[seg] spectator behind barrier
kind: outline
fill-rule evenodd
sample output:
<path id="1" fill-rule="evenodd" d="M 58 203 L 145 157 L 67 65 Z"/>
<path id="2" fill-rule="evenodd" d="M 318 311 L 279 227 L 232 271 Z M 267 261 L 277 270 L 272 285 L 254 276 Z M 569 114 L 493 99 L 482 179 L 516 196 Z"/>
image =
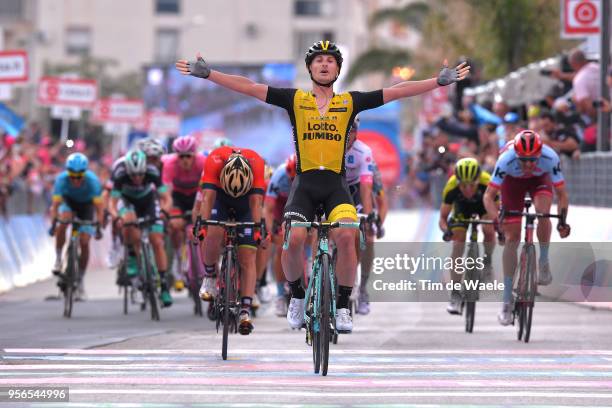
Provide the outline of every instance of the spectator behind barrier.
<path id="1" fill-rule="evenodd" d="M 593 101 L 599 100 L 599 78 L 600 64 L 589 62 L 583 52 L 579 50 L 575 50 L 570 54 L 569 61 L 571 66 L 576 72 L 572 82 L 573 86 L 573 100 L 579 113 L 588 117 L 593 124 L 597 119 L 597 114 L 596 110 L 593 106 Z"/>
<path id="2" fill-rule="evenodd" d="M 580 155 L 580 143 L 578 138 L 572 128 L 566 127 L 557 123 L 554 115 L 548 111 L 543 111 L 539 117 L 539 121 L 540 135 L 544 143 L 550 146 L 559 153 L 565 154 L 573 159 L 578 159 Z"/>

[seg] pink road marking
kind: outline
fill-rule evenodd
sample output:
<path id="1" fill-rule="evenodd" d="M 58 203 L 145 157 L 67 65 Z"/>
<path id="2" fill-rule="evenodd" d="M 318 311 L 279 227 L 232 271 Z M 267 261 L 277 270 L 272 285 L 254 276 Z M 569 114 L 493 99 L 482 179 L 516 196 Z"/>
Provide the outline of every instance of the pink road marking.
<path id="1" fill-rule="evenodd" d="M 0 371 L 33 371 L 56 370 L 88 370 L 86 369 L 115 371 L 122 370 L 142 370 L 153 369 L 158 370 L 162 367 L 164 371 L 177 370 L 205 370 L 204 372 L 218 371 L 222 372 L 243 371 L 263 372 L 268 371 L 281 371 L 285 372 L 307 370 L 313 367 L 311 363 L 272 364 L 263 362 L 255 364 L 187 364 L 183 365 L 175 364 L 166 365 L 154 364 L 26 364 L 0 365 Z M 484 370 L 515 369 L 520 368 L 525 369 L 529 372 L 540 370 L 560 369 L 565 370 L 601 370 L 605 372 L 612 371 L 612 364 L 529 364 L 525 363 L 477 365 L 455 364 L 391 364 L 365 364 L 345 365 L 333 364 L 334 370 L 339 370 L 347 372 L 365 372 L 377 370 L 401 369 L 450 370 Z"/>
<path id="2" fill-rule="evenodd" d="M 509 350 L 495 350 L 491 349 L 473 350 L 368 350 L 361 349 L 359 350 L 334 350 L 333 355 L 454 355 L 529 355 L 603 355 L 612 356 L 612 350 L 521 350 L 517 349 Z M 215 350 L 174 350 L 114 349 L 73 349 L 51 348 L 9 348 L 2 351 L 11 354 L 67 354 L 90 355 L 122 355 L 126 354 L 137 355 L 215 355 L 220 353 Z M 296 350 L 268 350 L 242 349 L 232 350 L 232 354 L 239 355 L 282 355 L 311 354 L 311 350 L 307 348 Z"/>
<path id="3" fill-rule="evenodd" d="M 306 387 L 367 387 L 371 388 L 388 387 L 406 388 L 417 387 L 454 388 L 458 387 L 467 388 L 481 388 L 485 387 L 508 388 L 585 388 L 612 391 L 612 381 L 566 380 L 464 380 L 438 379 L 429 380 L 411 379 L 402 379 L 382 380 L 362 378 L 346 379 L 335 379 L 331 377 L 323 378 L 314 375 L 310 378 L 276 378 L 266 379 L 244 378 L 205 378 L 116 377 L 103 378 L 89 377 L 70 377 L 20 378 L 0 379 L 0 384 L 12 385 L 71 384 L 109 384 L 120 385 L 124 384 L 155 385 L 201 385 L 256 386 L 260 385 Z"/>

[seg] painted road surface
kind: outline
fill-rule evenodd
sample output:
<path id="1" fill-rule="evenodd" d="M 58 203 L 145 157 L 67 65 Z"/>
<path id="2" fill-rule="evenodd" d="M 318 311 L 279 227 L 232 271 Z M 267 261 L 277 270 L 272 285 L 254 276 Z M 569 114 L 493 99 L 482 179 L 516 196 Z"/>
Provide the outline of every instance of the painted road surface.
<path id="1" fill-rule="evenodd" d="M 545 407 L 584 406 L 612 406 L 612 312 L 563 303 L 540 302 L 536 304 L 531 342 L 527 344 L 516 341 L 516 328 L 499 326 L 495 318 L 500 306 L 497 302 L 480 302 L 477 307 L 474 334 L 465 334 L 463 318 L 447 315 L 444 303 L 373 303 L 370 316 L 356 316 L 354 333 L 340 336 L 339 344 L 331 346 L 330 368 L 327 378 L 312 373 L 311 351 L 304 342 L 304 331 L 290 331 L 285 319 L 274 316 L 273 304 L 264 304 L 255 323 L 255 331 L 249 336 L 232 335 L 229 344 L 229 361 L 221 361 L 221 337 L 207 319 L 193 316 L 191 302 L 184 293 L 175 294 L 175 305 L 161 311 L 161 322 L 152 322 L 147 314 L 133 308 L 127 316 L 123 316 L 121 299 L 114 284 L 114 271 L 97 269 L 89 272 L 87 278 L 89 300 L 75 304 L 73 319 L 62 319 L 62 303 L 57 300 L 44 300 L 57 293 L 53 280 L 47 280 L 0 295 L 0 387 L 49 386 L 69 386 L 71 403 L 0 403 L 0 407 L 206 407 L 335 406 L 387 407 L 532 406 Z"/>

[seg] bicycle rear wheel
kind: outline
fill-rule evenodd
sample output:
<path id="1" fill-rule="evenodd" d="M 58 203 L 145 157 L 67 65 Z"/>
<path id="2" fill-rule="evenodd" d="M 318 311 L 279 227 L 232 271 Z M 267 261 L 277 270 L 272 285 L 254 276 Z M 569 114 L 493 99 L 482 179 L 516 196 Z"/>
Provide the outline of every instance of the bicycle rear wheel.
<path id="1" fill-rule="evenodd" d="M 466 312 L 465 331 L 472 334 L 475 320 L 475 314 L 476 302 L 479 298 L 479 290 L 477 285 L 467 288 L 464 282 L 464 289 Z M 475 266 L 466 270 L 465 280 L 472 283 L 479 283 L 480 279 L 480 271 Z M 470 242 L 467 254 L 468 259 L 475 259 L 479 258 L 479 248 L 477 242 Z"/>
<path id="2" fill-rule="evenodd" d="M 475 309 L 476 303 L 472 301 L 468 301 L 467 303 L 466 301 L 466 319 L 465 324 L 466 322 L 465 328 L 466 332 L 471 333 L 473 332 L 474 323 L 475 319 Z"/>
<path id="3" fill-rule="evenodd" d="M 536 291 L 537 291 L 536 274 L 536 255 L 534 245 L 529 245 L 526 250 L 526 301 L 524 304 L 524 341 L 525 343 L 529 342 L 531 330 Z"/>
<path id="4" fill-rule="evenodd" d="M 128 281 L 126 267 L 126 263 L 125 258 L 120 262 L 117 274 L 118 274 L 118 281 L 122 284 L 123 292 L 123 311 L 124 315 L 128 315 L 128 299 L 130 295 L 129 292 L 130 285 L 128 285 Z"/>
<path id="5" fill-rule="evenodd" d="M 330 314 L 331 308 L 331 296 L 330 273 L 329 271 L 330 263 L 329 255 L 323 254 L 321 258 L 321 298 L 320 329 L 321 365 L 321 375 L 326 376 L 328 371 L 329 347 L 331 332 L 330 328 L 331 324 Z"/>
<path id="6" fill-rule="evenodd" d="M 75 283 L 78 276 L 78 258 L 77 247 L 71 239 L 68 250 L 68 260 L 64 280 L 64 318 L 71 318 L 73 307 L 74 299 Z"/>
<path id="7" fill-rule="evenodd" d="M 194 314 L 202 317 L 203 315 L 202 301 L 199 295 L 199 288 L 201 284 L 200 279 L 201 275 L 199 269 L 199 258 L 197 252 L 197 248 L 189 243 L 187 243 L 188 247 L 189 255 L 189 287 L 192 298 L 194 302 Z"/>

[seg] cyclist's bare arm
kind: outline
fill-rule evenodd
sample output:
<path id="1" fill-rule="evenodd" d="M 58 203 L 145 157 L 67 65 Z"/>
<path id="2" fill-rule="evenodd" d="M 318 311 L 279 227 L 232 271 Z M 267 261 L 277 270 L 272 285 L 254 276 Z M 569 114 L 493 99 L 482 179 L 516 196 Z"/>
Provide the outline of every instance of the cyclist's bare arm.
<path id="1" fill-rule="evenodd" d="M 171 210 L 172 204 L 172 199 L 169 191 L 167 190 L 162 193 L 159 193 L 160 202 L 160 206 L 162 210 L 168 212 Z"/>
<path id="2" fill-rule="evenodd" d="M 267 231 L 270 232 L 272 231 L 274 214 L 276 207 L 276 200 L 275 200 L 268 199 L 264 200 L 264 207 L 263 212 Z"/>
<path id="3" fill-rule="evenodd" d="M 372 199 L 371 200 L 372 194 L 372 182 L 366 182 L 362 181 L 360 184 L 360 197 L 363 208 L 363 212 L 366 214 L 370 214 L 373 210 Z"/>
<path id="4" fill-rule="evenodd" d="M 438 77 L 420 81 L 405 81 L 388 88 L 383 88 L 383 99 L 384 103 L 403 98 L 422 94 L 430 91 L 440 86 L 444 86 L 454 82 L 460 81 L 466 78 L 471 68 L 464 62 L 453 69 L 449 69 L 445 60 L 443 69 Z"/>
<path id="5" fill-rule="evenodd" d="M 268 86 L 264 84 L 260 84 L 253 81 L 248 78 L 242 76 L 225 74 L 219 71 L 211 70 L 207 79 L 221 86 L 246 95 L 254 97 L 262 101 L 265 101 L 268 93 Z M 189 61 L 185 60 L 178 60 L 175 65 L 177 69 L 184 75 L 190 75 L 191 73 L 189 69 Z M 200 58 L 199 53 L 196 58 Z"/>
<path id="6" fill-rule="evenodd" d="M 112 218 L 115 219 L 116 219 L 118 215 L 117 206 L 119 199 L 118 197 L 115 197 L 111 195 L 111 197 L 109 205 L 109 212 Z"/>
<path id="7" fill-rule="evenodd" d="M 564 184 L 561 185 L 554 188 L 557 195 L 558 204 L 557 205 L 558 211 L 560 214 L 564 208 L 567 214 L 567 212 L 569 204 L 569 197 L 566 189 Z"/>
<path id="8" fill-rule="evenodd" d="M 201 198 L 196 198 L 196 200 L 194 200 L 194 204 L 192 208 L 192 222 L 195 222 L 196 219 L 198 214 L 200 213 L 202 202 Z M 203 193 L 201 192 L 198 194 L 200 195 Z"/>
<path id="9" fill-rule="evenodd" d="M 251 194 L 249 197 L 249 203 L 253 222 L 258 222 L 262 219 L 263 198 L 263 194 Z"/>
<path id="10" fill-rule="evenodd" d="M 483 203 L 488 215 L 494 220 L 496 219 L 499 211 L 499 205 L 497 201 L 496 201 L 498 190 L 499 189 L 489 184 L 487 188 L 483 197 Z"/>
<path id="11" fill-rule="evenodd" d="M 445 233 L 448 229 L 448 221 L 447 221 L 450 213 L 452 209 L 452 205 L 450 204 L 442 203 L 440 208 L 439 223 L 439 228 Z"/>
<path id="12" fill-rule="evenodd" d="M 382 223 L 384 223 L 386 216 L 388 212 L 388 202 L 386 197 L 387 196 L 383 193 L 376 196 L 376 201 L 379 215 Z"/>
<path id="13" fill-rule="evenodd" d="M 204 189 L 202 195 L 202 202 L 200 208 L 200 215 L 204 220 L 208 220 L 212 211 L 216 197 L 216 191 L 212 189 Z"/>
<path id="14" fill-rule="evenodd" d="M 104 212 L 105 206 L 103 201 L 100 196 L 99 198 L 95 199 L 94 202 L 96 213 L 97 219 L 96 217 L 97 222 L 101 225 L 103 224 L 104 216 Z"/>
<path id="15" fill-rule="evenodd" d="M 58 215 L 58 210 L 60 203 L 61 205 L 61 200 L 53 199 L 50 209 L 50 213 L 51 219 L 56 219 Z"/>
<path id="16" fill-rule="evenodd" d="M 430 78 L 430 79 L 419 81 L 405 81 L 388 88 L 383 88 L 383 101 L 386 103 L 403 98 L 423 94 L 439 87 L 436 81 L 436 78 Z"/>

